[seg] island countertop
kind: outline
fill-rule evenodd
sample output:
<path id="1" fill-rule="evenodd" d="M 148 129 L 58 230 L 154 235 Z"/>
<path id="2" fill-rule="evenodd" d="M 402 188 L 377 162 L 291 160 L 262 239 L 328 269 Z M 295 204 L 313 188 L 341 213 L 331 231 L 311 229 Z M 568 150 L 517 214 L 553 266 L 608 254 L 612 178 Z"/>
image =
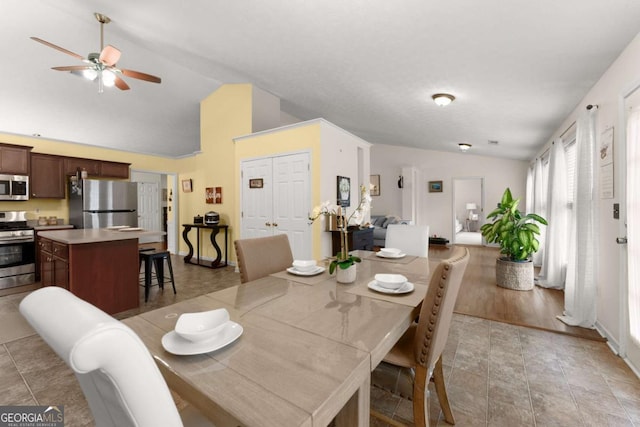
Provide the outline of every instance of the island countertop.
<path id="1" fill-rule="evenodd" d="M 98 229 L 69 229 L 42 231 L 38 232 L 38 236 L 69 245 L 80 244 L 104 242 L 133 239 L 138 239 L 141 237 L 155 237 L 165 235 L 164 231 L 136 230 L 127 231 L 117 230 L 113 230 L 104 228 Z"/>

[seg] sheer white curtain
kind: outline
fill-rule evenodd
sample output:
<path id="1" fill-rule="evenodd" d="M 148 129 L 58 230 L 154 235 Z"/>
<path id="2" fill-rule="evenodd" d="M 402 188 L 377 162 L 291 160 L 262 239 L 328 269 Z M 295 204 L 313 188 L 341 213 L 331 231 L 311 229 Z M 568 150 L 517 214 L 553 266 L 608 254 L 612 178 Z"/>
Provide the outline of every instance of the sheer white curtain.
<path id="1" fill-rule="evenodd" d="M 627 234 L 628 240 L 627 249 L 628 287 L 630 334 L 635 343 L 640 345 L 640 266 L 638 262 L 640 258 L 640 231 L 638 227 L 640 215 L 640 110 L 631 114 L 628 120 L 627 131 L 627 177 L 626 202 L 627 218 L 634 218 L 627 221 Z"/>
<path id="2" fill-rule="evenodd" d="M 575 208 L 572 213 L 570 247 L 565 288 L 565 308 L 563 316 L 557 316 L 560 320 L 569 325 L 593 328 L 596 320 L 596 291 L 598 248 L 597 223 L 597 193 L 595 177 L 596 157 L 596 147 L 595 120 L 597 109 L 593 108 L 584 112 L 578 120 L 576 140 L 577 148 L 577 163 L 575 187 Z"/>
<path id="3" fill-rule="evenodd" d="M 546 236 L 542 267 L 538 279 L 537 285 L 547 288 L 563 289 L 565 283 L 567 259 L 567 244 L 570 235 L 568 225 L 570 211 L 567 190 L 567 168 L 563 143 L 561 139 L 557 139 L 550 148 L 547 200 L 547 220 L 549 224 L 546 229 Z"/>
<path id="4" fill-rule="evenodd" d="M 527 205 L 527 212 L 532 212 L 546 218 L 546 178 L 543 167 L 543 162 L 542 158 L 538 158 L 535 163 L 533 177 L 533 206 Z M 538 238 L 540 245 L 540 249 L 532 255 L 532 258 L 534 265 L 541 265 L 543 260 L 544 252 L 546 231 L 544 225 L 539 225 L 541 232 Z"/>

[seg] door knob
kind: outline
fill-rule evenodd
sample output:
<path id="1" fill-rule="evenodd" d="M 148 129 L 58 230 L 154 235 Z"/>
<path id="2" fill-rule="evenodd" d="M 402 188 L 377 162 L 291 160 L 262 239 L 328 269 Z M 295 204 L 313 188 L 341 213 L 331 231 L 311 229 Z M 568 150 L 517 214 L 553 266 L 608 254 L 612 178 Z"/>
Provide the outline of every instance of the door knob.
<path id="1" fill-rule="evenodd" d="M 269 222 L 266 222 L 265 225 L 266 226 L 270 227 L 271 226 L 273 225 Z"/>
<path id="2" fill-rule="evenodd" d="M 627 237 L 617 237 L 616 239 L 616 243 L 619 244 L 627 244 Z"/>
<path id="3" fill-rule="evenodd" d="M 278 227 L 278 224 L 277 223 L 273 223 L 274 228 L 275 227 Z"/>

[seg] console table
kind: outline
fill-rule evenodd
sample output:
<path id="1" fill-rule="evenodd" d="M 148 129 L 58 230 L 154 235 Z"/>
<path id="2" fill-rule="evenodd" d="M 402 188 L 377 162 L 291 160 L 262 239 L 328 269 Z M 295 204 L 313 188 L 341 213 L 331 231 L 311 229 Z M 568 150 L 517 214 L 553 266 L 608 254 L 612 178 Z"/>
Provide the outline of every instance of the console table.
<path id="1" fill-rule="evenodd" d="M 357 250 L 373 250 L 373 228 L 367 228 L 361 229 L 354 227 L 347 230 L 348 251 Z M 341 247 L 340 240 L 340 231 L 331 231 L 332 235 L 332 251 L 333 255 L 339 252 Z"/>
<path id="2" fill-rule="evenodd" d="M 183 224 L 184 229 L 182 234 L 183 238 L 189 249 L 189 253 L 184 258 L 184 262 L 204 266 L 211 268 L 221 268 L 227 266 L 227 260 L 228 248 L 227 237 L 228 225 L 187 224 Z M 216 259 L 210 263 L 201 262 L 200 255 L 200 229 L 211 229 L 210 240 L 216 252 Z M 221 250 L 216 241 L 216 236 L 220 230 L 224 230 L 224 244 L 225 256 L 224 263 L 221 263 L 222 254 Z M 196 229 L 196 257 L 193 261 L 193 246 L 188 237 L 188 233 L 192 228 Z"/>

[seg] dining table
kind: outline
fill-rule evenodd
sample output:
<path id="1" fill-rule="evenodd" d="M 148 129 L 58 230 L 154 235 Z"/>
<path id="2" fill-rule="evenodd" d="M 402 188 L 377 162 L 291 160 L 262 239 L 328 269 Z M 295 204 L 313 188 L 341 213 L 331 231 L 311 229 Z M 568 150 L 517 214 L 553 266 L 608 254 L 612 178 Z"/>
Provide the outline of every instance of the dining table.
<path id="1" fill-rule="evenodd" d="M 122 320 L 137 333 L 148 348 L 170 388 L 219 426 L 326 426 L 333 422 L 337 426 L 369 426 L 370 374 L 416 318 L 437 260 L 407 255 L 400 258 L 384 258 L 374 251 L 352 251 L 363 260 L 357 264 L 357 280 L 350 284 L 341 284 L 329 272 L 329 260 L 320 260 L 317 274 L 295 274 L 289 269 L 249 282 L 200 296 Z M 174 329 L 180 314 L 220 309 L 227 309 L 233 326 L 226 341 L 193 345 L 176 340 Z M 371 288 L 377 273 L 401 274 L 406 277 L 413 290 L 404 292 L 380 291 Z"/>

